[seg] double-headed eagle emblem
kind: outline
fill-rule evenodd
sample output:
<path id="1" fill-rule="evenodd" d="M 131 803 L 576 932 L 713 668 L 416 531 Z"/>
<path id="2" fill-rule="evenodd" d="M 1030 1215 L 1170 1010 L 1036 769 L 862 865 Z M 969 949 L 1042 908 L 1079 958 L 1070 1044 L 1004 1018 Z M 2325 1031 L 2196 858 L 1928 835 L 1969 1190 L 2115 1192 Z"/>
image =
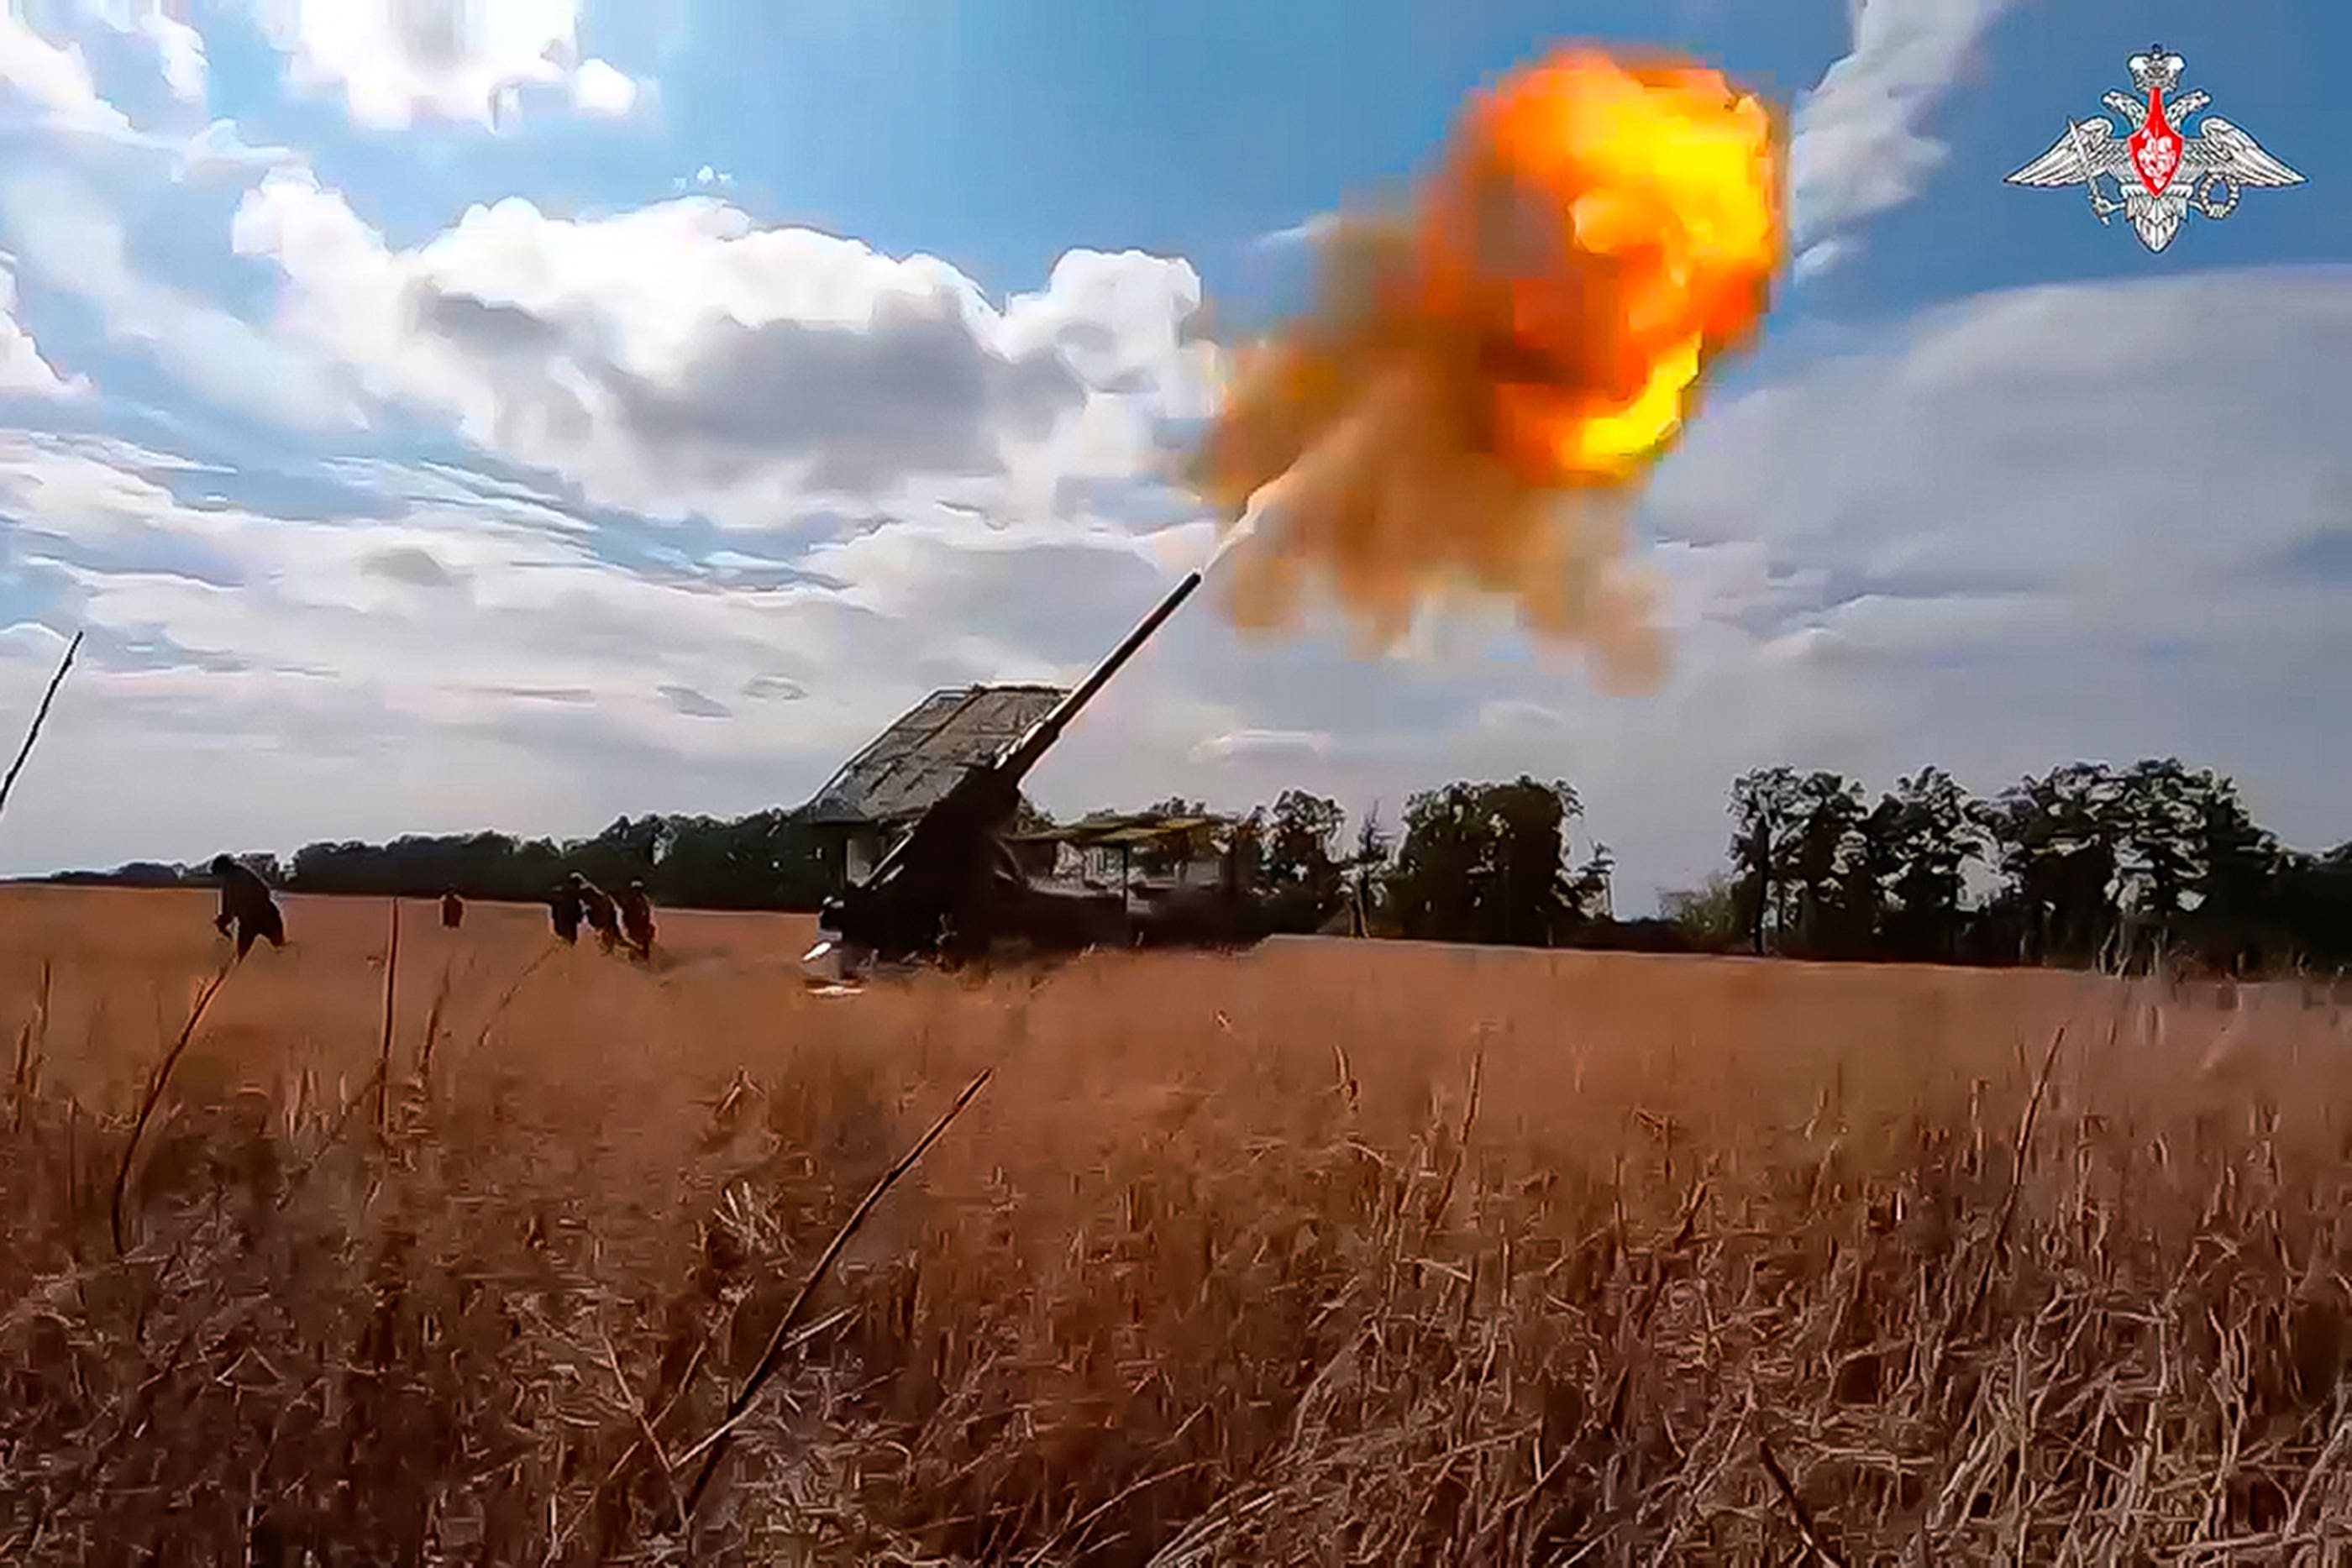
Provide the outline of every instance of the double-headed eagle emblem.
<path id="1" fill-rule="evenodd" d="M 2042 155 L 2006 177 L 2006 183 L 2041 187 L 2086 186 L 2092 211 L 2103 225 L 2121 211 L 2150 253 L 2167 249 L 2190 209 L 2216 221 L 2230 215 L 2246 187 L 2281 187 L 2303 183 L 2304 177 L 2263 149 L 2248 132 L 2219 115 L 2204 115 L 2194 135 L 2184 135 L 2181 127 L 2210 100 L 2201 89 L 2169 97 L 2186 66 L 2183 57 L 2158 45 L 2126 61 L 2138 98 L 2113 90 L 2101 100 L 2124 117 L 2133 129 L 2120 139 L 2105 116 L 2068 122 L 2068 131 Z M 2117 193 L 2111 198 L 2101 186 L 2102 177 L 2114 180 Z"/>

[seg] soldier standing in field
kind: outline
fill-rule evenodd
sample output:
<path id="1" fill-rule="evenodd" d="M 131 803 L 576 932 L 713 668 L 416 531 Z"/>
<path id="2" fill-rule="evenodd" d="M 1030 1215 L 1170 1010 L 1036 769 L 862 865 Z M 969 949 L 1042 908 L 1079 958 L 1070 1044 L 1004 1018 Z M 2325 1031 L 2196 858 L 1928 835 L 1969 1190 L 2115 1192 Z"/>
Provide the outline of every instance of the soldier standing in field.
<path id="1" fill-rule="evenodd" d="M 221 885 L 221 904 L 215 927 L 224 935 L 235 934 L 236 959 L 244 959 L 257 938 L 266 937 L 275 948 L 285 946 L 284 922 L 268 886 L 257 873 L 224 853 L 216 856 L 209 868 Z"/>
<path id="2" fill-rule="evenodd" d="M 586 922 L 595 933 L 604 951 L 612 953 L 619 940 L 616 909 L 612 896 L 593 883 L 575 873 Z"/>
<path id="3" fill-rule="evenodd" d="M 586 884 L 581 874 L 575 871 L 558 884 L 549 898 L 551 925 L 557 937 L 567 945 L 575 943 L 584 907 L 583 889 Z"/>
<path id="4" fill-rule="evenodd" d="M 618 899 L 618 909 L 625 940 L 636 957 L 649 961 L 655 936 L 655 923 L 652 904 L 643 880 L 633 879 Z"/>
<path id="5" fill-rule="evenodd" d="M 441 923 L 446 929 L 457 929 L 461 926 L 464 911 L 463 900 L 454 888 L 445 892 L 440 901 Z"/>

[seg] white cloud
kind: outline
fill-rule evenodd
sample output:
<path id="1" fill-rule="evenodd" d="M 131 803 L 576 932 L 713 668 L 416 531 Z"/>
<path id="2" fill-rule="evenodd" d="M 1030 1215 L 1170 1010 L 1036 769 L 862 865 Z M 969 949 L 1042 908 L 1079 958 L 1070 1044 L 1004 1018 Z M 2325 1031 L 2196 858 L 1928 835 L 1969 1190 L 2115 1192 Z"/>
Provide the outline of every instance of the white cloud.
<path id="1" fill-rule="evenodd" d="M 64 0 L 43 16 L 58 37 L 37 29 L 13 6 L 0 16 L 0 111 L 15 110 L 41 132 L 68 139 L 43 149 L 51 152 L 69 148 L 71 138 L 84 138 L 162 157 L 175 179 L 202 180 L 291 161 L 294 155 L 283 148 L 257 148 L 245 144 L 232 121 L 215 119 L 191 133 L 181 128 L 206 103 L 208 68 L 200 34 L 163 8 L 162 0 Z M 152 47 L 157 78 L 179 106 L 164 117 L 178 123 L 142 128 L 100 93 L 81 42 L 98 27 L 144 39 Z"/>
<path id="2" fill-rule="evenodd" d="M 16 301 L 13 258 L 0 251 L 0 395 L 77 398 L 88 396 L 91 389 L 87 380 L 79 375 L 61 376 L 42 355 L 33 338 L 14 317 Z"/>
<path id="3" fill-rule="evenodd" d="M 66 635 L 38 622 L 21 621 L 0 627 L 0 661 L 47 662 L 53 665 L 59 660 L 69 640 Z"/>
<path id="4" fill-rule="evenodd" d="M 1800 277 L 1817 276 L 1847 252 L 1838 236 L 1865 219 L 1912 200 L 1946 157 L 1946 148 L 1927 131 L 1928 120 L 1970 61 L 1979 41 L 2014 0 L 1851 0 L 1852 48 L 1796 106 L 1790 152 L 1790 225 Z"/>
<path id="5" fill-rule="evenodd" d="M 1195 761 L 1229 761 L 1236 758 L 1277 758 L 1327 756 L 1332 748 L 1332 737 L 1324 731 L 1243 729 L 1207 737 L 1190 749 L 1189 758 Z"/>
<path id="6" fill-rule="evenodd" d="M 1483 729 L 1505 732 L 1515 730 L 1556 730 L 1565 727 L 1569 721 L 1559 710 L 1541 702 L 1521 698 L 1498 698 L 1481 703 L 1476 709 L 1476 725 Z"/>
<path id="7" fill-rule="evenodd" d="M 1339 215 L 1331 211 L 1313 214 L 1299 223 L 1261 234 L 1253 243 L 1255 248 L 1271 250 L 1315 245 L 1328 237 L 1339 223 Z"/>
<path id="8" fill-rule="evenodd" d="M 121 223 L 96 192 L 79 179 L 34 167 L 0 173 L 0 228 L 14 244 L 22 267 L 51 289 L 78 296 L 99 308 L 110 339 L 143 349 L 184 382 L 215 400 L 299 429 L 355 425 L 362 411 L 340 369 L 299 348 L 291 348 L 203 298 L 146 277 L 131 265 Z"/>
<path id="9" fill-rule="evenodd" d="M 200 34 L 182 17 L 173 13 L 185 10 L 184 5 L 167 5 L 164 0 L 81 0 L 82 5 L 120 32 L 143 38 L 155 51 L 163 78 L 173 97 L 184 103 L 202 106 L 207 98 L 208 63 Z"/>
<path id="10" fill-rule="evenodd" d="M 403 129 L 424 118 L 497 127 L 510 115 L 525 88 L 562 88 L 579 111 L 599 115 L 625 114 L 636 103 L 640 87 L 606 61 L 579 55 L 579 0 L 250 0 L 259 19 L 299 84 L 341 90 L 353 120 L 378 129 Z"/>
<path id="11" fill-rule="evenodd" d="M 139 26 L 161 54 L 166 79 L 175 95 L 185 102 L 203 104 L 207 97 L 208 69 L 200 37 L 192 26 L 165 14 L 158 5 L 152 4 L 142 10 Z"/>
<path id="12" fill-rule="evenodd" d="M 55 42 L 40 35 L 13 5 L 0 18 L 0 85 L 7 98 L 32 109 L 44 122 L 63 130 L 125 140 L 134 134 L 129 119 L 100 97 L 87 60 L 78 42 Z"/>
<path id="13" fill-rule="evenodd" d="M 600 500 L 670 517 L 698 507 L 729 523 L 774 523 L 822 495 L 887 496 L 927 476 L 940 499 L 970 484 L 989 513 L 1053 508 L 1060 485 L 1087 476 L 1129 478 L 1151 449 L 1155 419 L 1202 407 L 1203 347 L 1183 340 L 1201 285 L 1188 264 L 1130 254 L 1070 253 L 1042 291 L 994 305 L 971 279 L 935 257 L 887 258 L 861 244 L 805 229 L 759 227 L 740 211 L 709 197 L 689 197 L 606 218 L 559 220 L 518 199 L 468 211 L 454 227 L 413 249 L 393 250 L 336 194 L 299 172 L 269 177 L 239 206 L 232 238 L 239 254 L 270 259 L 287 275 L 280 325 L 289 336 L 353 366 L 386 394 L 445 413 L 478 448 L 565 475 Z"/>
<path id="14" fill-rule="evenodd" d="M 170 150 L 174 178 L 200 183 L 216 179 L 243 179 L 260 170 L 300 164 L 300 157 L 291 150 L 281 146 L 257 146 L 246 142 L 232 121 L 216 119 Z"/>
<path id="15" fill-rule="evenodd" d="M 606 118 L 625 117 L 635 105 L 640 95 L 640 85 L 604 61 L 592 58 L 583 62 L 572 77 L 571 86 L 574 106 L 584 114 Z"/>
<path id="16" fill-rule="evenodd" d="M 1808 281 L 1832 269 L 1853 254 L 1853 241 L 1842 237 L 1818 241 L 1798 251 L 1791 265 L 1793 277 L 1799 282 Z"/>

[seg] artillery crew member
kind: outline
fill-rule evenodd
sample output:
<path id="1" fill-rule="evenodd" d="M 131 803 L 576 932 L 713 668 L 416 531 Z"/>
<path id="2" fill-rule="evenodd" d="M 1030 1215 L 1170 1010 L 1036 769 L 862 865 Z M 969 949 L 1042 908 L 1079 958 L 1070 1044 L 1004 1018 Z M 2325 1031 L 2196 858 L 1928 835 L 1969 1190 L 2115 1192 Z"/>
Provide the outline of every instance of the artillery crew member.
<path id="1" fill-rule="evenodd" d="M 616 901 L 625 941 L 636 957 L 649 960 L 655 936 L 655 922 L 652 904 L 643 880 L 633 879 Z"/>
<path id="2" fill-rule="evenodd" d="M 616 910 L 612 896 L 585 878 L 574 873 L 586 922 L 595 933 L 604 950 L 610 953 L 619 942 L 619 933 Z"/>
<path id="3" fill-rule="evenodd" d="M 266 937 L 273 947 L 282 948 L 286 941 L 283 918 L 268 886 L 257 873 L 224 853 L 216 856 L 209 868 L 221 883 L 221 905 L 215 923 L 219 933 L 236 936 L 236 956 L 240 960 L 247 955 L 257 939 Z"/>
<path id="4" fill-rule="evenodd" d="M 559 939 L 567 944 L 575 943 L 584 907 L 583 889 L 586 884 L 581 873 L 574 872 L 559 883 L 549 898 L 552 929 Z"/>
<path id="5" fill-rule="evenodd" d="M 441 923 L 445 928 L 457 929 L 461 925 L 464 913 L 463 900 L 456 890 L 452 889 L 445 892 L 440 901 Z"/>

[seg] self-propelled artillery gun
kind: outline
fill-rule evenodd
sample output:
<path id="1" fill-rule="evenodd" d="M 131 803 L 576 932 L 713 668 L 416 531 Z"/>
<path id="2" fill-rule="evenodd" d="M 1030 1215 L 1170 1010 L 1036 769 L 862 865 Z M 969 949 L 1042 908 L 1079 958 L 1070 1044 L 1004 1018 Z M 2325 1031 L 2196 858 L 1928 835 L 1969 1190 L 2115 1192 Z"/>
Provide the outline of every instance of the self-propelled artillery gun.
<path id="1" fill-rule="evenodd" d="M 1011 841 L 1024 782 L 1078 715 L 1201 585 L 1204 574 L 1195 570 L 1180 581 L 1077 685 L 1012 742 L 986 760 L 970 766 L 861 879 L 851 881 L 819 908 L 818 939 L 803 958 L 811 979 L 834 980 L 917 965 L 953 967 L 1010 956 L 1042 956 L 1131 945 L 1240 946 L 1264 936 L 1263 903 L 1238 873 L 1239 857 L 1228 846 L 1223 874 L 1212 883 L 1150 891 L 1064 884 L 1033 879 Z"/>

